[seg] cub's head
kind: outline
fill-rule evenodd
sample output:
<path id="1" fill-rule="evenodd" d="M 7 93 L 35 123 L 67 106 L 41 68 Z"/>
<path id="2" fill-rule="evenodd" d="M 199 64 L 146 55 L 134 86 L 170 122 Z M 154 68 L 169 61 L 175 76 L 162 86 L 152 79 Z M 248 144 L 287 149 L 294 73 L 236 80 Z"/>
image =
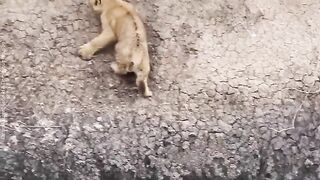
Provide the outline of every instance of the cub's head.
<path id="1" fill-rule="evenodd" d="M 102 13 L 103 8 L 102 1 L 104 0 L 89 0 L 89 2 L 95 12 L 100 13 Z"/>

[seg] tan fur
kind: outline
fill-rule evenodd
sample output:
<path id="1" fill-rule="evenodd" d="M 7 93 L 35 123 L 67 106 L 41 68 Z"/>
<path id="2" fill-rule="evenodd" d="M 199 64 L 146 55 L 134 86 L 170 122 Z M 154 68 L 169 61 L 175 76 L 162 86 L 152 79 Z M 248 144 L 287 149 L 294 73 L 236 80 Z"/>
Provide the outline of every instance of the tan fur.
<path id="1" fill-rule="evenodd" d="M 112 42 L 117 42 L 115 46 L 116 62 L 111 63 L 111 68 L 118 74 L 125 74 L 129 72 L 133 72 L 137 75 L 136 84 L 139 87 L 143 87 L 145 97 L 152 96 L 152 92 L 149 90 L 148 83 L 148 76 L 150 71 L 150 67 L 146 33 L 144 26 L 138 14 L 132 5 L 122 0 L 89 0 L 90 3 L 94 11 L 100 14 L 102 26 L 102 33 L 89 42 L 80 47 L 79 54 L 85 59 L 91 59 L 95 52 L 104 47 Z"/>

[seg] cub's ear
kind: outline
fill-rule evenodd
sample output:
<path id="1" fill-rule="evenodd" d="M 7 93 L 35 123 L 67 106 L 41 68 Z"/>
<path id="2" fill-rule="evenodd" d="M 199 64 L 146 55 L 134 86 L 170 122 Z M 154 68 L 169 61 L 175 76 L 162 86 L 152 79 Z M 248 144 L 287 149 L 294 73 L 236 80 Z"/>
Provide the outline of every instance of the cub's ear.
<path id="1" fill-rule="evenodd" d="M 134 62 L 130 62 L 129 67 L 130 68 L 132 68 L 134 66 Z"/>
<path id="2" fill-rule="evenodd" d="M 95 5 L 96 7 L 99 3 L 99 6 L 101 4 L 101 0 L 95 0 Z"/>

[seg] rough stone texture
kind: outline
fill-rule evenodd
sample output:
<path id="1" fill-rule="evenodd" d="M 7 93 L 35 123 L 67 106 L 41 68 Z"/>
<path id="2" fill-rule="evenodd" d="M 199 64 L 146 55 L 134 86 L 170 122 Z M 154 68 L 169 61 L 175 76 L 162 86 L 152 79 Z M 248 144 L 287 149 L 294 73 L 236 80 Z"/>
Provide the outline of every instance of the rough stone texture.
<path id="1" fill-rule="evenodd" d="M 27 180 L 48 179 L 79 179 L 83 180 L 110 179 L 175 179 L 179 180 L 208 179 L 242 179 L 313 180 L 320 179 L 320 67 L 319 62 L 320 0 L 167 0 L 133 0 L 145 20 L 148 30 L 150 50 L 152 57 L 151 87 L 154 92 L 154 98 L 146 99 L 138 95 L 132 77 L 120 77 L 113 74 L 109 65 L 114 59 L 111 48 L 99 54 L 91 62 L 82 61 L 77 54 L 78 47 L 99 33 L 99 22 L 84 0 L 0 0 L 1 84 L 0 151 L 0 179 L 23 179 Z"/>

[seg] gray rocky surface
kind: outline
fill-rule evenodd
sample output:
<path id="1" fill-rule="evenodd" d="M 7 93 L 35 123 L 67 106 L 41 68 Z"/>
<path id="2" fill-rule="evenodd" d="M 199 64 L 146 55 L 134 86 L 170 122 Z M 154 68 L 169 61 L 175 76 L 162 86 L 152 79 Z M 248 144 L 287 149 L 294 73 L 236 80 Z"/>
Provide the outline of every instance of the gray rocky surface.
<path id="1" fill-rule="evenodd" d="M 111 72 L 110 64 L 114 59 L 111 48 L 98 54 L 92 61 L 82 61 L 77 54 L 78 47 L 99 33 L 99 23 L 85 0 L 0 0 L 1 117 L 0 122 L 0 180 L 76 179 L 87 180 L 110 179 L 175 179 L 179 180 L 210 179 L 224 180 L 235 179 L 315 180 L 320 178 L 320 70 L 319 55 L 320 1 L 316 0 L 154 0 L 132 0 L 144 18 L 148 29 L 149 42 L 152 59 L 152 70 L 150 84 L 155 96 L 148 100 L 138 94 L 132 77 L 118 77 Z"/>

